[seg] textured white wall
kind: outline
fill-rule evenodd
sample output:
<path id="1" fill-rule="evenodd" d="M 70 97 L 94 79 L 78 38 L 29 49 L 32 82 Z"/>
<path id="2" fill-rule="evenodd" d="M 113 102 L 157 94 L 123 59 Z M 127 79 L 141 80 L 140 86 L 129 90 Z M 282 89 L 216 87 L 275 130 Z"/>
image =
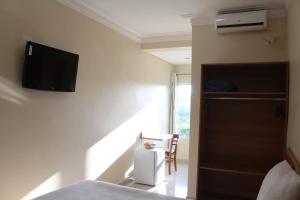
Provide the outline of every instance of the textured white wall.
<path id="1" fill-rule="evenodd" d="M 0 0 L 0 45 L 0 153 L 1 167 L 0 199 L 11 200 L 18 200 L 33 194 L 39 194 L 33 190 L 37 188 L 41 190 L 58 188 L 82 179 L 98 177 L 102 180 L 113 182 L 121 181 L 132 164 L 133 151 L 137 136 L 140 131 L 153 129 L 164 133 L 168 133 L 169 97 L 169 83 L 172 66 L 142 51 L 139 44 L 84 16 L 72 10 L 53 0 Z M 34 41 L 80 54 L 76 93 L 61 93 L 24 89 L 20 86 L 23 51 L 21 40 L 22 35 L 27 35 L 32 37 Z"/>

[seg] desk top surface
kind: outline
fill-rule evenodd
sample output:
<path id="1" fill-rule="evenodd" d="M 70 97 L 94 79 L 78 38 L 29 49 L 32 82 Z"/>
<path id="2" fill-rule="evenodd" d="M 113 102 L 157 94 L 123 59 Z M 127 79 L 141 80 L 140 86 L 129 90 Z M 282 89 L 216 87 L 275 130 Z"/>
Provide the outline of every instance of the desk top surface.
<path id="1" fill-rule="evenodd" d="M 172 138 L 172 135 L 170 134 L 158 134 L 156 135 L 143 135 L 142 134 L 141 139 L 156 140 L 162 141 L 164 140 L 168 140 Z"/>

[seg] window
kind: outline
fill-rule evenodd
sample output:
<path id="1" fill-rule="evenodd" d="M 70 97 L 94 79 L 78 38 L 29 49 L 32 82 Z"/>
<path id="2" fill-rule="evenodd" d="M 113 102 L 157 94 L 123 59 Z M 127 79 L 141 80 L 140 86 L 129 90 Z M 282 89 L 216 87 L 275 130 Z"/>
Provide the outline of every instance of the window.
<path id="1" fill-rule="evenodd" d="M 184 138 L 185 139 L 189 138 L 190 132 L 190 112 L 191 92 L 191 84 L 189 83 L 181 83 L 179 81 L 176 90 L 176 101 L 175 108 L 176 112 L 175 117 L 175 124 L 176 132 L 180 134 L 180 138 Z"/>

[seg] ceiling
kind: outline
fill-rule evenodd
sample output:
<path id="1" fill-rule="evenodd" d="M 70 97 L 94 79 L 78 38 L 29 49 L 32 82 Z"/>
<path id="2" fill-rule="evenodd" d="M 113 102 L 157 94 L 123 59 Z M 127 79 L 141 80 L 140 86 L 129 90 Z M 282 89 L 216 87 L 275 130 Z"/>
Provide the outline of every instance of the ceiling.
<path id="1" fill-rule="evenodd" d="M 117 31 L 122 33 L 135 40 L 144 43 L 151 42 L 182 40 L 187 40 L 191 39 L 191 26 L 190 19 L 195 17 L 200 19 L 202 22 L 207 24 L 212 22 L 217 11 L 221 9 L 252 6 L 263 6 L 269 9 L 285 9 L 285 0 L 56 0 L 108 26 Z"/>
<path id="2" fill-rule="evenodd" d="M 171 64 L 178 65 L 182 65 L 191 64 L 192 58 L 192 51 L 191 47 L 186 47 L 188 48 L 177 48 L 171 49 L 173 48 L 168 49 L 158 50 L 153 50 L 149 51 L 149 53 Z"/>
<path id="3" fill-rule="evenodd" d="M 217 11 L 225 9 L 239 8 L 256 6 L 263 7 L 269 10 L 272 15 L 277 16 L 285 12 L 286 4 L 286 0 L 56 0 L 67 6 L 87 16 L 140 43 L 148 43 L 170 41 L 174 41 L 191 40 L 191 32 L 192 30 L 191 23 L 199 25 L 210 24 L 214 23 L 215 16 Z M 184 64 L 191 64 L 191 47 L 186 48 L 164 49 L 159 50 L 155 49 L 147 52 L 171 64 L 177 65 Z"/>

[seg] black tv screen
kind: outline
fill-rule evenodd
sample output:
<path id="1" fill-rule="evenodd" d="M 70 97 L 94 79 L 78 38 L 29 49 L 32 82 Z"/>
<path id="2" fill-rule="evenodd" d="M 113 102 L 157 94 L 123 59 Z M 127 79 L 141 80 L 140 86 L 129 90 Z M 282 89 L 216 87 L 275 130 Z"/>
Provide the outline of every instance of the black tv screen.
<path id="1" fill-rule="evenodd" d="M 25 59 L 23 69 L 22 87 L 26 88 L 56 91 L 75 92 L 76 78 L 78 65 L 79 55 L 71 53 L 50 47 L 36 43 L 32 42 L 28 42 L 26 46 L 25 55 Z"/>

